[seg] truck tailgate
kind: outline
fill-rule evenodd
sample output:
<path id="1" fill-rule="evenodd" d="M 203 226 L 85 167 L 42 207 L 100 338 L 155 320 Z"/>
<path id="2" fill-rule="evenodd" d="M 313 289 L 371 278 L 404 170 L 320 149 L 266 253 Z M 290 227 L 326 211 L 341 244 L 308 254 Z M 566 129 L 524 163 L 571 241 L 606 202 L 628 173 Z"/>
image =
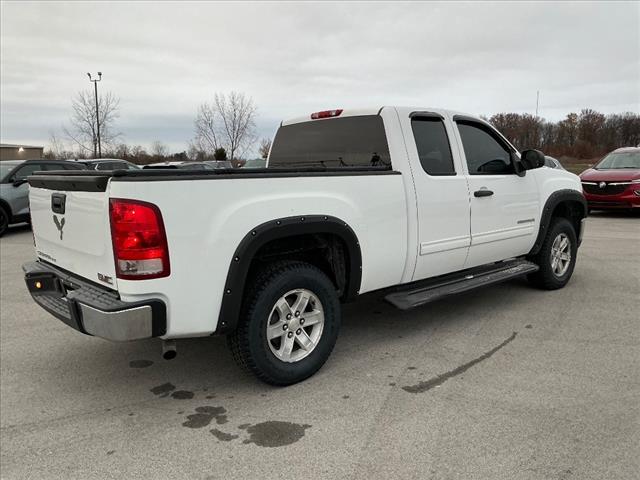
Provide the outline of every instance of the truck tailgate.
<path id="1" fill-rule="evenodd" d="M 29 194 L 31 217 L 36 251 L 39 258 L 69 272 L 114 289 L 117 285 L 109 219 L 109 200 L 107 191 L 69 191 L 38 188 L 31 185 Z"/>

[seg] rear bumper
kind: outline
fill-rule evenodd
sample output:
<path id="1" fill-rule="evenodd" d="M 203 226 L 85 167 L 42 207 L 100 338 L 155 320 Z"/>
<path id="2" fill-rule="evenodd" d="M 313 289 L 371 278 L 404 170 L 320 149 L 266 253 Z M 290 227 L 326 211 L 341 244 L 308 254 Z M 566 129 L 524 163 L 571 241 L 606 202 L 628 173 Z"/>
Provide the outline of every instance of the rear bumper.
<path id="1" fill-rule="evenodd" d="M 44 309 L 71 327 L 83 333 L 115 341 L 128 341 L 161 336 L 166 333 L 166 307 L 163 301 L 156 299 L 150 299 L 139 302 L 125 302 L 120 299 L 118 293 L 99 286 L 40 261 L 24 263 L 25 281 L 34 301 Z"/>

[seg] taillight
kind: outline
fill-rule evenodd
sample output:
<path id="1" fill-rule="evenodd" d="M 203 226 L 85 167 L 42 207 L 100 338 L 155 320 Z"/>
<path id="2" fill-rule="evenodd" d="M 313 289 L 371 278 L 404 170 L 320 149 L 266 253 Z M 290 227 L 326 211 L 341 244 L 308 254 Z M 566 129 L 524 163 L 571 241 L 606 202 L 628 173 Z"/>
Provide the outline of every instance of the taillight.
<path id="1" fill-rule="evenodd" d="M 343 111 L 343 109 L 336 109 L 332 110 L 329 110 L 317 112 L 311 114 L 311 119 L 318 119 L 336 117 L 340 115 Z"/>
<path id="2" fill-rule="evenodd" d="M 170 273 L 169 255 L 166 236 L 161 213 L 156 205 L 135 200 L 110 199 L 110 213 L 111 231 L 117 275 L 118 278 L 133 280 L 167 277 Z"/>

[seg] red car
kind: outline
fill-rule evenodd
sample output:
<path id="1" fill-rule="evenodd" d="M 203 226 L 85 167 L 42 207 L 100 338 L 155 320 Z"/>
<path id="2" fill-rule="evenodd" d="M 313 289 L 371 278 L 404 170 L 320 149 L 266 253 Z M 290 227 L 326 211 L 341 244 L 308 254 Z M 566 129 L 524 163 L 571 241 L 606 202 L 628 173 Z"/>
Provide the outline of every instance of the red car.
<path id="1" fill-rule="evenodd" d="M 620 148 L 610 153 L 595 166 L 583 172 L 580 176 L 583 190 L 589 209 L 627 209 L 640 208 L 640 147 L 629 147 L 627 148 Z"/>

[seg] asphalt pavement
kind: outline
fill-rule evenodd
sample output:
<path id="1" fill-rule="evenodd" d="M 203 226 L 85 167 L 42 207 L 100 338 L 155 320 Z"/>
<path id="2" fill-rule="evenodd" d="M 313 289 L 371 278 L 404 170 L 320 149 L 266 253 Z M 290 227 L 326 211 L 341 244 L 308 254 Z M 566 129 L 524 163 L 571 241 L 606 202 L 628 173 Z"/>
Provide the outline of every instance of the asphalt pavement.
<path id="1" fill-rule="evenodd" d="M 222 337 L 178 341 L 178 358 L 167 362 L 160 357 L 160 343 L 154 340 L 120 344 L 80 335 L 32 303 L 22 279 L 21 264 L 34 258 L 31 231 L 25 227 L 12 228 L 0 241 L 0 476 L 4 479 L 130 479 L 135 478 L 214 479 L 638 479 L 640 463 L 640 217 L 597 213 L 590 217 L 574 276 L 566 288 L 552 293 L 533 289 L 522 279 L 453 297 L 407 312 L 398 311 L 373 294 L 345 307 L 343 327 L 332 357 L 318 374 L 303 383 L 285 388 L 270 387 L 241 372 L 233 362 Z"/>

